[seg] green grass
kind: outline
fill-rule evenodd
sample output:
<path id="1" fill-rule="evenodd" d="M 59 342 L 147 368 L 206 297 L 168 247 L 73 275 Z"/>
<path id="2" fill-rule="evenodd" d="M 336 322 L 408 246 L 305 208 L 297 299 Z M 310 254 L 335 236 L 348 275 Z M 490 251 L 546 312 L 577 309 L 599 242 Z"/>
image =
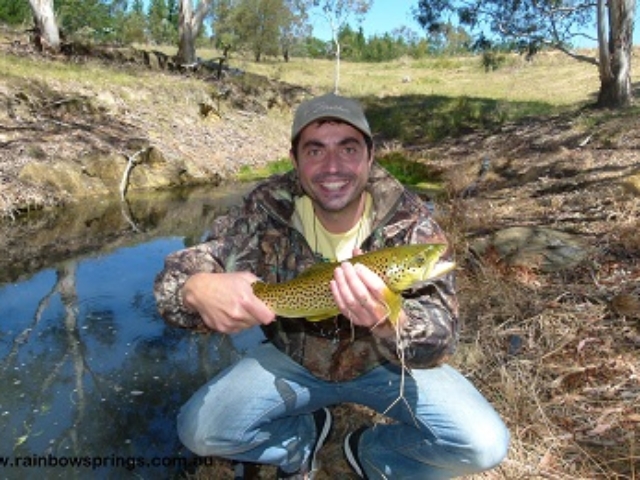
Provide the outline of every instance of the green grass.
<path id="1" fill-rule="evenodd" d="M 443 181 L 440 172 L 431 167 L 427 164 L 412 160 L 399 151 L 383 154 L 376 160 L 401 182 L 406 185 L 420 191 L 428 192 L 432 194 L 442 191 L 443 187 Z M 272 175 L 285 173 L 289 171 L 293 168 L 291 162 L 288 158 L 284 158 L 269 163 L 262 167 L 255 167 L 245 166 L 241 167 L 236 177 L 240 181 L 246 182 L 255 181 L 267 178 Z"/>
<path id="2" fill-rule="evenodd" d="M 245 182 L 254 181 L 266 178 L 272 175 L 286 173 L 292 169 L 292 165 L 289 158 L 284 158 L 268 163 L 262 167 L 246 166 L 247 165 L 241 167 L 237 175 L 237 180 Z"/>

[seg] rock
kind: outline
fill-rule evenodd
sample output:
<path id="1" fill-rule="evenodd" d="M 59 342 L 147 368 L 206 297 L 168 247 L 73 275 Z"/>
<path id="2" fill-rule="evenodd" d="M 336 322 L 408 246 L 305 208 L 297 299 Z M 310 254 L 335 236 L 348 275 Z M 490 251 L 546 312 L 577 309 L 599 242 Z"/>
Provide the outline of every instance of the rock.
<path id="1" fill-rule="evenodd" d="M 74 197 L 83 197 L 97 195 L 101 195 L 109 193 L 109 189 L 100 178 L 87 175 L 81 164 L 66 160 L 61 160 L 52 164 L 36 162 L 32 162 L 25 165 L 19 173 L 19 179 L 37 186 L 42 185 L 50 187 L 54 190 L 68 194 Z"/>
<path id="2" fill-rule="evenodd" d="M 616 314 L 630 318 L 640 318 L 640 296 L 632 294 L 623 294 L 618 294 L 611 298 L 610 303 L 611 308 Z"/>
<path id="3" fill-rule="evenodd" d="M 19 179 L 32 185 L 46 187 L 76 198 L 113 194 L 118 194 L 128 160 L 124 155 L 117 153 L 102 154 L 96 153 L 83 157 L 78 161 L 60 160 L 52 164 L 36 162 L 29 163 L 23 167 L 19 175 Z M 158 148 L 149 147 L 139 151 L 129 177 L 128 191 L 154 190 L 177 186 L 205 184 L 218 185 L 221 181 L 220 175 L 212 171 L 206 171 L 198 167 L 194 162 L 183 159 L 168 160 Z"/>
<path id="4" fill-rule="evenodd" d="M 107 191 L 113 193 L 118 191 L 122 176 L 127 164 L 127 160 L 123 155 L 115 153 L 105 154 L 94 153 L 86 156 L 81 159 L 82 169 L 88 177 L 97 179 L 103 184 Z"/>
<path id="5" fill-rule="evenodd" d="M 587 256 L 587 244 L 577 236 L 561 231 L 539 226 L 523 227 L 518 226 L 504 229 L 494 233 L 490 237 L 476 240 L 470 248 L 481 260 L 490 251 L 496 252 L 502 262 L 510 266 L 522 266 L 546 272 L 556 271 L 573 267 L 582 261 Z"/>
<path id="6" fill-rule="evenodd" d="M 629 194 L 633 196 L 640 197 L 640 171 L 625 177 L 621 181 L 621 185 L 624 191 Z"/>

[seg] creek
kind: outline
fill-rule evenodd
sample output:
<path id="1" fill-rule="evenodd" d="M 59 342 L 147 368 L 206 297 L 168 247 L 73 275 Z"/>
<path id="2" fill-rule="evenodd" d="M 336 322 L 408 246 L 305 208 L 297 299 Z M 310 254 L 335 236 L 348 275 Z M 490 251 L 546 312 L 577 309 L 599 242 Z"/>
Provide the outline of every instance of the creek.
<path id="1" fill-rule="evenodd" d="M 3 224 L 4 263 L 0 262 L 0 390 L 0 469 L 2 478 L 170 478 L 192 469 L 200 461 L 179 444 L 174 420 L 180 407 L 199 386 L 238 356 L 243 339 L 199 334 L 167 326 L 157 313 L 152 289 L 155 275 L 160 271 L 166 254 L 202 240 L 211 221 L 241 199 L 249 185 L 229 186 L 149 195 L 124 203 L 103 200 L 89 201 L 51 212 L 39 212 Z"/>

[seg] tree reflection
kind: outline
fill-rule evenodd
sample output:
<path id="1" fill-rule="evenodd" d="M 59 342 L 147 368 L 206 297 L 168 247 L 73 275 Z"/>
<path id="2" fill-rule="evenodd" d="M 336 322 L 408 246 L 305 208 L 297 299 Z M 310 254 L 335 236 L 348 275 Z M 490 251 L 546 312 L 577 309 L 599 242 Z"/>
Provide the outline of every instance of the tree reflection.
<path id="1" fill-rule="evenodd" d="M 25 301 L 22 296 L 35 291 L 28 283 L 12 287 L 20 299 L 9 309 L 12 319 L 5 319 L 0 288 L 0 353 L 5 357 L 0 360 L 0 427 L 5 434 L 0 446 L 0 456 L 12 458 L 51 454 L 56 458 L 75 456 L 94 458 L 137 457 L 148 461 L 155 457 L 178 457 L 188 455 L 179 444 L 175 430 L 175 419 L 178 409 L 199 386 L 237 356 L 226 337 L 200 335 L 166 326 L 157 315 L 150 282 L 166 252 L 145 253 L 146 245 L 141 245 L 120 260 L 112 279 L 102 263 L 98 267 L 86 268 L 79 259 L 66 261 L 56 267 L 52 286 Z M 96 472 L 82 468 L 15 470 L 3 470 L 3 478 L 22 478 L 37 474 L 39 478 L 102 476 L 111 477 L 118 472 L 130 475 L 130 470 L 104 467 Z M 123 263 L 143 279 L 128 281 L 118 276 L 122 270 Z M 94 291 L 86 288 L 97 283 L 101 288 L 96 298 L 86 298 Z M 133 259 L 148 258 L 157 257 L 143 265 L 130 265 Z M 160 467 L 158 475 L 167 477 L 167 467 Z M 135 474 L 148 476 L 137 468 Z M 118 292 L 112 298 L 108 292 Z"/>

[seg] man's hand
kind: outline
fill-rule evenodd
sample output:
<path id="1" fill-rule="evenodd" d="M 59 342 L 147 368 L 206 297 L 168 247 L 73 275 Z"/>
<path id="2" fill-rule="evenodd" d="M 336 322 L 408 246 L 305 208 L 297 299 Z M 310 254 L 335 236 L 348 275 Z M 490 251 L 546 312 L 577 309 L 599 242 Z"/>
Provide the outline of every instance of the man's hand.
<path id="1" fill-rule="evenodd" d="M 183 300 L 186 307 L 199 313 L 206 326 L 221 333 L 235 333 L 258 324 L 268 324 L 275 320 L 275 314 L 253 293 L 252 284 L 257 280 L 256 276 L 249 272 L 231 272 L 227 273 L 197 273 L 190 277 L 184 285 L 182 290 Z"/>
<path id="2" fill-rule="evenodd" d="M 351 320 L 353 324 L 371 328 L 373 333 L 382 337 L 392 336 L 395 332 L 394 327 L 387 319 L 389 311 L 388 307 L 385 303 L 383 293 L 386 288 L 384 281 L 375 273 L 363 264 L 354 265 L 348 262 L 343 262 L 334 272 L 334 278 L 331 282 L 331 289 L 335 300 L 342 314 Z M 401 312 L 398 322 L 403 322 L 405 313 Z"/>

